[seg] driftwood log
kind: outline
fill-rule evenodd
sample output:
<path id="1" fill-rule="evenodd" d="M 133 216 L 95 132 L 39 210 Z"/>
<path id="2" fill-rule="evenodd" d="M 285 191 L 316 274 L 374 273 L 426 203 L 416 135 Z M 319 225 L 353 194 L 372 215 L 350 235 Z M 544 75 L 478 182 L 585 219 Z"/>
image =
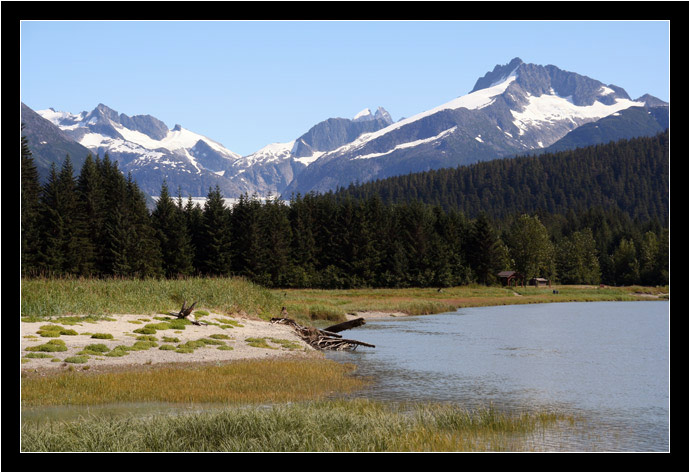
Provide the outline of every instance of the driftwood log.
<path id="1" fill-rule="evenodd" d="M 345 339 L 336 332 L 359 326 L 364 324 L 364 319 L 358 319 L 329 327 L 323 330 L 312 327 L 305 327 L 286 317 L 280 317 L 276 318 L 272 318 L 270 322 L 283 324 L 291 326 L 301 339 L 316 349 L 345 350 L 354 350 L 359 346 L 376 347 L 373 345 L 355 340 Z M 354 324 L 349 323 L 354 321 Z"/>
<path id="2" fill-rule="evenodd" d="M 194 302 L 190 307 L 186 307 L 186 300 L 184 300 L 182 307 L 178 313 L 170 312 L 169 314 L 178 318 L 179 319 L 185 319 L 192 323 L 192 324 L 200 326 L 204 325 L 208 325 L 207 323 L 193 319 L 189 317 L 191 315 L 192 311 L 197 303 L 198 302 Z"/>

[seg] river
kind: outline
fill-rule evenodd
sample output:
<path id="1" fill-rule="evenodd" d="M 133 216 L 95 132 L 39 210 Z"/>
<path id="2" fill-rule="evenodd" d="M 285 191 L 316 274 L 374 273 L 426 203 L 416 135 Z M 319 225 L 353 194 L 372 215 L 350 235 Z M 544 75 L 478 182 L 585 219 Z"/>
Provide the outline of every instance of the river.
<path id="1" fill-rule="evenodd" d="M 365 391 L 355 396 L 390 401 L 429 401 L 454 403 L 470 409 L 489 407 L 513 411 L 546 409 L 576 416 L 585 422 L 538 440 L 535 449 L 554 451 L 647 451 L 664 452 L 669 450 L 669 301 L 646 302 L 596 302 L 518 305 L 461 309 L 445 314 L 372 320 L 349 333 L 348 337 L 374 344 L 376 348 L 360 348 L 353 352 L 330 352 L 327 356 L 334 360 L 357 364 L 357 374 L 372 376 L 375 382 Z"/>

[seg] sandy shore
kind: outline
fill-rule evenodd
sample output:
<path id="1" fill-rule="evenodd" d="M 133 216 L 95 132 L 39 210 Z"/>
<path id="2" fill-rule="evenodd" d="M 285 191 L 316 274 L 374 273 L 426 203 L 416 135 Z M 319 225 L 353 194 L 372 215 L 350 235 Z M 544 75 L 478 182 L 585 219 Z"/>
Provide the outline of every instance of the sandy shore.
<path id="1" fill-rule="evenodd" d="M 198 320 L 222 324 L 204 326 L 186 325 L 184 330 L 159 330 L 151 336 L 156 337 L 156 346 L 142 351 L 128 351 L 127 355 L 120 357 L 90 355 L 86 363 L 68 363 L 63 360 L 75 356 L 88 345 L 103 344 L 111 350 L 119 345 L 132 346 L 143 334 L 133 332 L 149 324 L 164 322 L 149 315 L 125 314 L 112 315 L 107 318 L 114 319 L 95 322 L 82 322 L 75 325 L 59 324 L 62 328 L 75 330 L 78 335 L 61 335 L 57 339 L 64 341 L 68 351 L 50 352 L 46 358 L 25 358 L 29 353 L 45 353 L 26 351 L 28 347 L 40 345 L 56 339 L 39 335 L 41 326 L 54 324 L 47 321 L 29 323 L 21 321 L 21 370 L 34 373 L 68 369 L 96 371 L 109 371 L 138 366 L 205 364 L 248 359 L 264 359 L 278 357 L 319 357 L 323 354 L 303 342 L 289 326 L 277 324 L 239 314 L 229 315 L 211 313 Z M 220 350 L 217 345 L 208 345 L 196 349 L 191 353 L 179 353 L 173 350 L 161 350 L 160 345 L 172 345 L 176 347 L 187 342 L 210 337 L 217 334 L 229 337 L 221 340 L 233 350 Z M 363 317 L 367 319 L 403 316 L 407 314 L 391 312 L 360 312 L 347 315 L 348 319 Z M 271 348 L 252 346 L 247 339 L 264 339 Z M 91 338 L 96 333 L 112 335 L 112 339 Z M 293 342 L 289 347 L 270 339 Z M 230 326 L 226 323 L 228 319 L 235 321 L 236 325 Z M 165 336 L 179 341 L 164 341 Z"/>
<path id="2" fill-rule="evenodd" d="M 79 335 L 62 335 L 58 338 L 66 343 L 67 351 L 48 353 L 51 358 L 22 358 L 21 371 L 39 371 L 59 369 L 85 369 L 99 371 L 114 367 L 178 363 L 185 364 L 198 362 L 203 363 L 268 358 L 279 356 L 319 356 L 320 354 L 301 340 L 290 327 L 236 314 L 232 316 L 211 313 L 200 320 L 222 324 L 225 328 L 215 325 L 197 326 L 187 324 L 183 330 L 159 330 L 152 336 L 157 338 L 157 347 L 139 351 L 129 351 L 127 355 L 120 357 L 113 357 L 90 355 L 86 363 L 73 364 L 62 361 L 75 355 L 90 344 L 104 344 L 111 350 L 119 345 L 132 346 L 142 334 L 133 332 L 147 324 L 163 322 L 147 315 L 123 314 L 108 316 L 115 321 L 82 322 L 76 325 L 61 324 L 63 328 L 75 330 Z M 221 340 L 233 350 L 220 350 L 217 345 L 208 345 L 196 349 L 191 353 L 179 353 L 173 350 L 160 350 L 161 345 L 177 345 L 207 337 L 215 334 L 224 335 L 229 338 Z M 39 331 L 41 326 L 53 324 L 45 322 L 21 323 L 21 356 L 25 357 L 31 351 L 26 351 L 27 347 L 40 345 L 56 338 L 40 337 Z M 250 346 L 249 338 L 263 338 L 271 348 Z M 96 339 L 91 336 L 97 333 L 111 334 L 113 339 Z M 292 346 L 286 347 L 270 339 L 293 342 Z M 220 320 L 236 320 L 237 326 L 229 326 Z M 163 336 L 180 340 L 171 342 L 164 341 Z"/>

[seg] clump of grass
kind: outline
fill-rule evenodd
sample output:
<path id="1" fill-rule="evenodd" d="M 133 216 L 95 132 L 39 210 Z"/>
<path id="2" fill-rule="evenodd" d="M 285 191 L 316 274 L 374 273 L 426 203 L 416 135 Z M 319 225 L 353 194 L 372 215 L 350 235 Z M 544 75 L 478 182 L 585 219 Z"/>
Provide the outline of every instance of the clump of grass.
<path id="1" fill-rule="evenodd" d="M 209 338 L 216 339 L 220 339 L 227 340 L 232 338 L 227 335 L 223 334 L 213 334 L 209 335 Z"/>
<path id="2" fill-rule="evenodd" d="M 136 336 L 136 340 L 145 341 L 158 341 L 158 338 L 150 335 L 142 335 L 137 337 Z"/>
<path id="3" fill-rule="evenodd" d="M 159 350 L 176 350 L 176 347 L 173 345 L 168 344 L 164 344 L 159 347 Z"/>
<path id="4" fill-rule="evenodd" d="M 270 338 L 270 341 L 277 344 L 281 345 L 284 348 L 290 350 L 294 350 L 302 348 L 302 346 L 297 342 L 289 340 L 283 339 Z"/>
<path id="5" fill-rule="evenodd" d="M 177 337 L 173 337 L 163 336 L 162 339 L 163 342 L 172 343 L 179 343 L 180 341 Z"/>
<path id="6" fill-rule="evenodd" d="M 308 311 L 309 318 L 312 320 L 325 320 L 339 322 L 345 320 L 345 313 L 342 309 L 330 307 L 323 305 L 316 305 L 312 306 L 309 306 Z"/>
<path id="7" fill-rule="evenodd" d="M 136 341 L 132 346 L 128 348 L 128 350 L 133 351 L 140 351 L 147 350 L 151 348 L 158 347 L 157 343 L 153 341 Z"/>
<path id="8" fill-rule="evenodd" d="M 62 335 L 79 335 L 76 331 L 72 329 L 67 329 L 61 326 L 53 324 L 50 324 L 41 326 L 37 333 L 42 337 L 47 337 L 56 338 Z"/>
<path id="9" fill-rule="evenodd" d="M 202 342 L 206 345 L 225 345 L 224 341 L 213 338 L 201 338 L 197 340 Z"/>
<path id="10" fill-rule="evenodd" d="M 67 348 L 65 342 L 59 339 L 54 339 L 44 344 L 36 346 L 28 347 L 27 346 L 26 351 L 52 352 L 56 352 L 67 351 Z"/>
<path id="11" fill-rule="evenodd" d="M 106 333 L 93 333 L 95 334 L 91 335 L 91 338 L 96 339 L 112 339 L 114 338 L 112 334 Z"/>
<path id="12" fill-rule="evenodd" d="M 95 356 L 102 355 L 110 351 L 110 348 L 104 344 L 91 344 L 84 347 L 85 348 L 76 354 L 81 355 L 97 355 Z"/>
<path id="13" fill-rule="evenodd" d="M 78 364 L 86 363 L 89 359 L 89 355 L 77 355 L 79 356 L 74 356 L 65 358 L 63 361 L 67 363 Z"/>
<path id="14" fill-rule="evenodd" d="M 222 328 L 243 327 L 244 326 L 237 321 L 233 319 L 225 318 L 217 318 L 215 319 L 222 323 L 221 328 Z"/>
<path id="15" fill-rule="evenodd" d="M 24 355 L 25 358 L 52 358 L 52 355 L 51 355 L 47 353 L 39 353 L 41 352 L 33 353 L 34 352 Z"/>
<path id="16" fill-rule="evenodd" d="M 157 330 L 152 328 L 147 328 L 146 327 L 142 328 L 133 330 L 134 333 L 145 334 L 156 334 L 157 332 Z"/>
<path id="17" fill-rule="evenodd" d="M 105 356 L 110 357 L 120 357 L 128 355 L 129 349 L 130 348 L 123 345 L 118 345 L 109 352 L 105 353 Z"/>
<path id="18" fill-rule="evenodd" d="M 129 321 L 128 322 L 128 323 L 140 325 L 143 325 L 143 322 L 136 320 L 131 320 Z"/>
<path id="19" fill-rule="evenodd" d="M 218 350 L 233 350 L 234 348 L 230 346 L 226 345 L 222 345 L 217 347 Z"/>
<path id="20" fill-rule="evenodd" d="M 204 310 L 197 310 L 193 313 L 197 317 L 201 317 L 208 316 L 210 313 L 208 311 Z"/>
<path id="21" fill-rule="evenodd" d="M 272 346 L 267 343 L 266 338 L 262 338 L 250 337 L 251 338 L 246 338 L 245 341 L 250 346 L 258 348 L 272 349 L 276 349 L 278 348 Z"/>

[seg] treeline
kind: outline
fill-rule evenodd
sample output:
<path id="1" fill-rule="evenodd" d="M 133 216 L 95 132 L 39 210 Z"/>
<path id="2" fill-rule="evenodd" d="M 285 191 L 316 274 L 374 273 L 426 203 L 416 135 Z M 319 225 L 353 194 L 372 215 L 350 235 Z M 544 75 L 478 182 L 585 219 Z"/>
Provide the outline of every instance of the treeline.
<path id="1" fill-rule="evenodd" d="M 646 221 L 657 218 L 667 225 L 669 216 L 669 147 L 668 130 L 653 137 L 643 137 L 542 155 L 493 160 L 463 167 L 442 169 L 387 178 L 339 189 L 336 195 L 354 197 L 359 199 L 378 194 L 386 204 L 407 202 L 417 200 L 446 209 L 455 209 L 474 219 L 482 211 L 496 219 L 503 219 L 511 215 L 541 211 L 550 214 L 564 214 L 570 210 L 581 213 L 592 207 L 618 208 L 631 217 Z"/>
<path id="2" fill-rule="evenodd" d="M 203 208 L 178 194 L 174 198 L 164 182 L 154 211 L 147 211 L 144 196 L 130 176 L 126 179 L 110 159 L 89 156 L 76 178 L 68 156 L 60 170 L 53 166 L 47 183 L 40 187 L 29 147 L 22 139 L 21 230 L 21 269 L 24 276 L 175 277 L 190 275 L 244 276 L 264 286 L 321 288 L 449 286 L 476 282 L 486 284 L 497 283 L 496 274 L 503 269 L 515 269 L 530 277 L 540 276 L 564 283 L 668 285 L 668 231 L 658 220 L 638 221 L 618 210 L 589 209 L 581 213 L 517 215 L 494 221 L 485 212 L 470 220 L 463 212 L 413 201 L 399 204 L 386 204 L 376 194 L 361 200 L 332 194 L 296 196 L 289 203 L 274 198 L 262 203 L 257 197 L 242 196 L 232 208 L 226 207 L 219 188 L 210 189 Z"/>

